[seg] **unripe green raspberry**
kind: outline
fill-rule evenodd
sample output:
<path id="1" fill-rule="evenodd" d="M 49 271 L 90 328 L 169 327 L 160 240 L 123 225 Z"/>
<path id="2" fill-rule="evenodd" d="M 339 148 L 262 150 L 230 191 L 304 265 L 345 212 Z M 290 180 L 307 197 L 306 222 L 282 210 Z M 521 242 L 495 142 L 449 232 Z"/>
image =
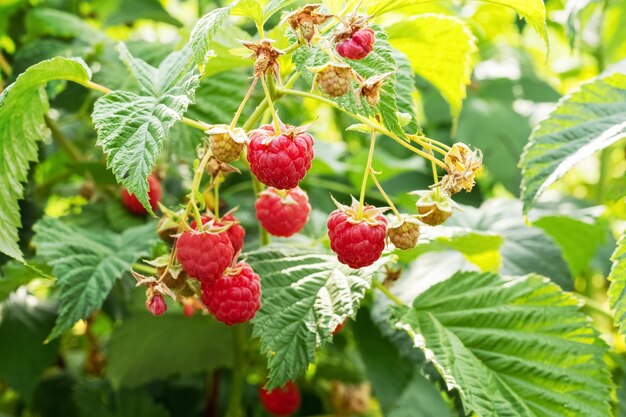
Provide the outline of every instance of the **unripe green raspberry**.
<path id="1" fill-rule="evenodd" d="M 348 93 L 352 86 L 353 75 L 351 67 L 347 64 L 335 63 L 330 62 L 322 66 L 311 70 L 316 71 L 315 84 L 319 86 L 320 90 L 327 95 L 331 97 L 339 97 Z"/>
<path id="2" fill-rule="evenodd" d="M 244 130 L 240 128 L 232 128 L 226 125 L 217 125 L 206 131 L 206 133 L 210 135 L 210 149 L 213 156 L 222 163 L 229 163 L 238 160 L 248 139 Z"/>
<path id="3" fill-rule="evenodd" d="M 424 223 L 431 226 L 436 226 L 445 222 L 452 214 L 453 208 L 458 208 L 458 205 L 439 187 L 432 190 L 416 191 L 409 194 L 419 195 L 421 198 L 417 201 L 416 206 L 418 213 L 423 216 L 419 219 Z"/>
<path id="4" fill-rule="evenodd" d="M 218 134 L 212 135 L 210 139 L 211 145 L 211 152 L 215 158 L 224 163 L 229 163 L 239 159 L 244 147 L 244 143 L 238 143 L 233 140 L 228 133 Z"/>
<path id="5" fill-rule="evenodd" d="M 396 224 L 391 225 L 388 230 L 388 237 L 395 247 L 402 250 L 406 250 L 414 248 L 417 244 L 419 236 L 420 228 L 416 220 L 412 218 L 406 218 Z"/>

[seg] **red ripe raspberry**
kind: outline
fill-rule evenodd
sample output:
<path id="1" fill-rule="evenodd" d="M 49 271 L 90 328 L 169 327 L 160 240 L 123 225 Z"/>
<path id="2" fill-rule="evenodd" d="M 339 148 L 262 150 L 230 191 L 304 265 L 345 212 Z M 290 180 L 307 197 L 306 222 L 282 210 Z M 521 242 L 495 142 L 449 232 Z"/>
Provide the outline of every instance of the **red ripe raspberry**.
<path id="1" fill-rule="evenodd" d="M 387 220 L 382 214 L 382 210 L 369 205 L 363 209 L 363 213 L 359 216 L 359 203 L 354 201 L 351 207 L 340 205 L 338 209 L 332 212 L 328 218 L 327 225 L 331 248 L 338 256 L 340 262 L 356 269 L 371 265 L 379 259 L 385 247 Z"/>
<path id="2" fill-rule="evenodd" d="M 151 175 L 147 177 L 149 187 L 148 195 L 150 206 L 154 212 L 157 208 L 162 195 L 162 189 L 159 181 L 155 176 Z M 123 204 L 127 207 L 129 211 L 135 214 L 142 215 L 147 214 L 147 211 L 139 201 L 135 195 L 131 194 L 124 188 L 121 193 Z"/>
<path id="3" fill-rule="evenodd" d="M 257 217 L 262 226 L 271 234 L 275 236 L 288 237 L 298 232 L 303 228 L 307 221 L 311 208 L 309 204 L 307 195 L 303 190 L 298 187 L 288 190 L 280 190 L 270 187 L 260 194 L 255 204 Z"/>
<path id="4" fill-rule="evenodd" d="M 297 411 L 301 403 L 301 399 L 300 392 L 297 385 L 293 381 L 289 381 L 281 388 L 277 388 L 271 391 L 268 391 L 264 388 L 260 388 L 259 392 L 261 401 L 267 411 L 273 415 L 281 417 L 290 415 Z"/>
<path id="5" fill-rule="evenodd" d="M 146 308 L 155 316 L 160 316 L 165 313 L 167 309 L 167 305 L 163 298 L 160 294 L 154 294 L 151 299 L 146 300 Z"/>
<path id="6" fill-rule="evenodd" d="M 226 232 L 230 240 L 235 254 L 239 253 L 243 247 L 245 235 L 245 230 L 240 224 L 233 214 L 227 214 L 220 219 L 220 221 L 214 222 L 215 226 L 222 227 L 229 223 L 233 223 Z M 212 217 L 207 215 L 202 215 L 202 221 L 204 225 L 209 221 L 214 219 Z M 194 219 L 190 224 L 191 229 L 196 229 L 196 223 Z"/>
<path id="7" fill-rule="evenodd" d="M 204 282 L 214 280 L 220 277 L 231 263 L 234 255 L 232 244 L 227 234 L 214 229 L 215 231 L 204 231 L 200 232 L 193 230 L 184 232 L 178 239 L 176 245 L 176 256 L 183 269 L 192 277 Z"/>
<path id="8" fill-rule="evenodd" d="M 354 33 L 350 38 L 340 41 L 335 48 L 339 55 L 345 58 L 353 60 L 359 60 L 364 58 L 372 51 L 375 40 L 375 32 L 370 28 L 363 28 Z"/>
<path id="9" fill-rule="evenodd" d="M 246 322 L 252 319 L 261 306 L 261 294 L 260 279 L 258 275 L 252 270 L 248 264 L 241 262 L 231 271 L 216 280 L 202 283 L 202 301 L 207 307 L 210 313 L 214 315 L 216 319 L 228 325 L 232 325 Z"/>
<path id="10" fill-rule="evenodd" d="M 280 135 L 274 136 L 274 128 L 270 125 L 265 125 L 251 133 L 247 157 L 250 164 L 250 168 L 259 181 L 266 185 L 280 189 L 288 189 L 296 187 L 310 168 L 314 153 L 313 148 L 314 140 L 311 135 L 298 128 L 291 126 L 284 126 Z"/>

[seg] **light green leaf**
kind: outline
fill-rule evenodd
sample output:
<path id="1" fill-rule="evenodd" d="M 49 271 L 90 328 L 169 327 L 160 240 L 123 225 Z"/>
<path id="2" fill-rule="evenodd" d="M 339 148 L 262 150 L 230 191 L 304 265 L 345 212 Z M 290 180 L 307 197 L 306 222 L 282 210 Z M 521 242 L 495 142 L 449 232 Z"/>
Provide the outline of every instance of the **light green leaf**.
<path id="1" fill-rule="evenodd" d="M 257 25 L 261 25 L 263 22 L 263 6 L 261 1 L 257 0 L 239 0 L 234 3 L 231 13 L 234 16 L 240 16 L 247 17 L 253 20 Z"/>
<path id="2" fill-rule="evenodd" d="M 553 216 L 545 216 L 533 222 L 533 225 L 542 229 L 552 237 L 557 243 L 561 249 L 564 258 L 568 264 L 573 276 L 577 276 L 587 271 L 598 249 L 607 239 L 607 229 L 600 224 L 596 223 L 590 223 L 567 216 L 555 215 Z"/>
<path id="3" fill-rule="evenodd" d="M 358 100 L 354 93 L 331 99 L 350 112 L 367 116 L 381 115 L 383 123 L 387 128 L 401 137 L 405 135 L 399 120 L 398 111 L 407 112 L 406 102 L 403 102 L 403 109 L 399 111 L 397 98 L 397 82 L 396 75 L 388 77 L 381 90 L 380 101 L 374 109 L 364 100 Z M 361 60 L 345 60 L 364 79 L 391 72 L 395 73 L 398 68 L 394 56 L 402 56 L 390 46 L 387 36 L 379 26 L 372 26 L 376 33 L 376 40 L 373 51 L 365 58 Z M 292 59 L 306 82 L 312 85 L 315 74 L 309 69 L 325 64 L 329 59 L 327 54 L 316 46 L 309 48 L 300 48 L 294 52 Z M 405 73 L 402 79 L 404 84 L 401 88 L 402 92 L 410 91 L 411 87 L 407 81 Z"/>
<path id="4" fill-rule="evenodd" d="M 163 148 L 170 128 L 180 119 L 193 99 L 195 90 L 198 85 L 199 73 L 195 70 L 191 49 L 187 47 L 171 54 L 156 68 L 137 58 L 133 58 L 122 43 L 119 48 L 121 58 L 126 64 L 139 85 L 141 95 L 123 91 L 114 91 L 98 99 L 95 104 L 92 118 L 98 133 L 97 145 L 101 145 L 107 157 L 107 164 L 117 179 L 130 193 L 135 195 L 148 212 L 152 212 L 149 202 L 147 176 L 151 174 L 156 159 Z"/>
<path id="5" fill-rule="evenodd" d="M 123 386 L 134 387 L 156 380 L 164 380 L 176 376 L 185 376 L 212 370 L 222 366 L 227 367 L 232 366 L 233 352 L 230 342 L 232 338 L 231 328 L 202 315 L 189 317 L 169 313 L 161 318 L 145 314 L 133 316 L 114 331 L 110 343 L 107 376 L 115 387 Z"/>
<path id="6" fill-rule="evenodd" d="M 433 416 L 442 417 L 450 417 L 459 416 L 453 410 L 451 405 L 444 400 L 440 391 L 427 379 L 420 372 L 415 372 L 412 379 L 401 394 L 395 406 L 388 415 L 390 417 L 429 417 Z"/>
<path id="7" fill-rule="evenodd" d="M 611 259 L 614 262 L 609 277 L 611 283 L 609 291 L 609 301 L 611 308 L 615 310 L 615 319 L 618 324 L 622 335 L 626 335 L 626 233 L 624 233 L 618 242 L 617 247 Z"/>
<path id="8" fill-rule="evenodd" d="M 263 21 L 264 23 L 274 14 L 282 9 L 288 7 L 299 0 L 270 0 L 264 9 L 263 14 Z"/>
<path id="9" fill-rule="evenodd" d="M 0 358 L 0 377 L 10 386 L 21 393 L 29 402 L 40 377 L 45 369 L 53 365 L 56 359 L 58 351 L 58 343 L 43 344 L 53 325 L 56 314 L 53 306 L 42 304 L 39 300 L 23 291 L 17 291 L 2 306 L 0 318 Z"/>
<path id="10" fill-rule="evenodd" d="M 254 335 L 260 338 L 262 351 L 266 354 L 268 361 L 268 389 L 281 386 L 290 379 L 295 379 L 305 372 L 309 364 L 315 362 L 315 348 L 331 340 L 333 330 L 347 318 L 355 315 L 359 304 L 366 291 L 370 286 L 372 277 L 386 260 L 382 260 L 369 267 L 355 270 L 340 264 L 333 254 L 310 248 L 298 248 L 275 245 L 248 254 L 248 261 L 256 273 L 262 276 L 262 306 L 253 320 L 254 326 Z"/>
<path id="11" fill-rule="evenodd" d="M 408 58 L 414 71 L 435 86 L 450 105 L 452 115 L 456 120 L 461 109 L 463 100 L 466 96 L 466 85 L 470 83 L 471 65 L 471 54 L 476 50 L 475 39 L 467 25 L 459 19 L 448 16 L 428 13 L 416 16 L 396 23 L 390 27 L 386 28 L 391 44 L 405 54 Z"/>
<path id="12" fill-rule="evenodd" d="M 610 415 L 610 397 L 612 385 L 608 368 L 603 359 L 606 347 L 586 316 L 578 311 L 578 300 L 544 278 L 536 275 L 507 279 L 494 274 L 458 273 L 449 279 L 430 288 L 416 298 L 412 308 L 401 313 L 398 326 L 405 329 L 413 339 L 416 346 L 423 350 L 444 378 L 449 389 L 458 389 L 465 408 L 483 417 L 521 416 L 528 417 L 604 417 Z"/>
<path id="13" fill-rule="evenodd" d="M 210 48 L 212 39 L 221 28 L 231 11 L 232 6 L 217 8 L 206 14 L 197 22 L 192 31 L 190 37 L 190 43 L 195 57 L 195 61 L 199 68 L 201 73 L 204 73 L 204 67 L 211 54 Z"/>
<path id="14" fill-rule="evenodd" d="M 615 74 L 604 78 L 597 78 L 581 85 L 579 89 L 561 99 L 556 109 L 547 119 L 543 121 L 533 133 L 521 159 L 522 177 L 521 195 L 524 203 L 524 211 L 528 212 L 538 198 L 551 185 L 578 163 L 594 153 L 611 145 L 626 136 L 626 74 Z"/>
<path id="15" fill-rule="evenodd" d="M 116 6 L 116 10 L 105 18 L 106 25 L 118 25 L 133 24 L 137 21 L 143 19 L 166 23 L 178 27 L 183 26 L 181 22 L 169 14 L 162 4 L 161 0 L 133 0 L 131 5 L 125 0 L 115 0 Z"/>
<path id="16" fill-rule="evenodd" d="M 68 80 L 83 84 L 89 81 L 91 74 L 84 61 L 57 57 L 34 65 L 18 77 L 16 81 L 0 94 L 0 252 L 19 260 L 24 259 L 18 244 L 18 229 L 21 225 L 18 201 L 23 198 L 23 184 L 27 179 L 29 164 L 37 160 L 37 142 L 44 137 L 45 127 L 44 116 L 48 111 L 49 107 L 44 85 L 51 80 Z"/>
<path id="17" fill-rule="evenodd" d="M 405 251 L 401 251 L 398 255 L 400 259 L 408 262 L 425 253 L 433 251 L 455 250 L 463 254 L 465 258 L 476 265 L 484 271 L 496 271 L 500 268 L 502 259 L 499 252 L 505 239 L 499 234 L 482 231 L 477 231 L 467 228 L 445 226 L 431 227 L 423 226 L 420 235 L 420 239 L 417 246 L 413 249 Z"/>
<path id="18" fill-rule="evenodd" d="M 485 2 L 512 8 L 533 27 L 533 29 L 537 32 L 547 45 L 548 41 L 546 27 L 546 10 L 543 0 L 481 0 Z M 396 11 L 404 7 L 409 7 L 430 2 L 433 0 L 386 0 L 382 1 L 376 0 L 369 0 L 364 3 L 368 6 L 368 14 L 380 16 L 385 13 Z"/>
<path id="19" fill-rule="evenodd" d="M 148 255 L 151 248 L 157 239 L 155 225 L 151 223 L 129 229 L 119 235 L 105 230 L 86 229 L 64 224 L 61 220 L 45 217 L 34 226 L 36 234 L 33 241 L 37 248 L 37 253 L 48 260 L 57 279 L 57 284 L 60 289 L 60 310 L 58 320 L 48 339 L 54 339 L 67 329 L 73 326 L 76 321 L 87 318 L 91 312 L 100 307 L 114 284 L 131 265 L 135 260 Z"/>

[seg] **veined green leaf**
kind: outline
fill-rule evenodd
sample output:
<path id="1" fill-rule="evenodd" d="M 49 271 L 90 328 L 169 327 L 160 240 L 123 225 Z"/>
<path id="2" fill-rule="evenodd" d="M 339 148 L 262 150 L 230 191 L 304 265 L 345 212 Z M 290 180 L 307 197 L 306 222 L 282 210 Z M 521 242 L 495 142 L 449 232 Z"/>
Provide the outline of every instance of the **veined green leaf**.
<path id="1" fill-rule="evenodd" d="M 37 142 L 43 138 L 45 125 L 44 116 L 48 111 L 48 101 L 44 88 L 45 84 L 52 80 L 68 80 L 83 84 L 89 81 L 91 72 L 83 61 L 58 57 L 34 65 L 18 77 L 16 81 L 0 94 L 0 185 L 0 246 L 0 252 L 19 260 L 24 260 L 18 244 L 18 229 L 21 225 L 18 201 L 23 198 L 23 182 L 26 181 L 30 163 L 37 160 Z"/>
<path id="2" fill-rule="evenodd" d="M 270 0 L 265 7 L 263 11 L 263 22 L 266 22 L 271 16 L 279 11 L 284 8 L 291 5 L 298 0 Z"/>
<path id="3" fill-rule="evenodd" d="M 609 371 L 603 359 L 606 347 L 586 316 L 579 312 L 576 298 L 563 292 L 545 278 L 535 275 L 508 279 L 492 274 L 473 273 L 458 273 L 449 279 L 430 288 L 416 298 L 412 308 L 402 312 L 397 326 L 404 328 L 413 339 L 415 346 L 423 350 L 444 378 L 449 388 L 459 390 L 465 408 L 483 417 L 521 416 L 528 417 L 604 417 L 610 415 L 610 395 L 612 387 Z"/>
<path id="4" fill-rule="evenodd" d="M 43 8 L 38 7 L 29 11 L 26 20 L 26 25 L 29 35 L 33 37 L 39 37 L 47 35 L 62 38 L 77 38 L 89 44 L 111 42 L 105 34 L 89 24 L 79 17 L 74 14 L 55 9 Z"/>
<path id="5" fill-rule="evenodd" d="M 353 94 L 349 93 L 343 96 L 331 99 L 349 112 L 369 116 L 380 114 L 384 125 L 392 132 L 402 137 L 405 135 L 398 117 L 398 111 L 407 112 L 407 103 L 403 101 L 403 108 L 399 111 L 397 95 L 398 81 L 395 75 L 390 75 L 382 86 L 379 103 L 373 109 L 364 99 L 360 100 Z M 373 51 L 365 58 L 361 60 L 345 60 L 359 75 L 366 79 L 387 73 L 395 73 L 398 68 L 395 59 L 397 55 L 389 43 L 387 36 L 379 26 L 372 26 L 376 33 L 376 40 Z M 318 67 L 327 63 L 329 59 L 327 54 L 316 46 L 309 48 L 300 48 L 294 52 L 292 60 L 308 84 L 313 84 L 314 74 L 310 68 Z M 404 93 L 412 89 L 404 73 L 402 80 L 404 84 L 401 89 Z"/>
<path id="6" fill-rule="evenodd" d="M 60 308 L 59 317 L 48 339 L 54 339 L 80 319 L 85 319 L 94 310 L 100 307 L 114 284 L 136 259 L 149 255 L 149 250 L 157 239 L 155 226 L 151 223 L 129 229 L 120 234 L 102 230 L 85 229 L 65 224 L 60 220 L 45 217 L 34 226 L 36 234 L 33 241 L 37 248 L 37 253 L 48 260 L 53 269 L 60 291 Z"/>
<path id="7" fill-rule="evenodd" d="M 333 254 L 309 248 L 296 248 L 281 246 L 271 246 L 248 254 L 248 261 L 257 274 L 262 275 L 262 306 L 253 320 L 254 328 L 254 335 L 260 338 L 262 350 L 267 355 L 269 372 L 267 388 L 278 387 L 304 373 L 310 363 L 314 362 L 316 348 L 331 339 L 333 330 L 347 318 L 354 315 L 360 302 L 371 283 L 371 279 L 386 260 L 382 260 L 371 266 L 357 270 L 353 270 L 339 263 Z"/>
<path id="8" fill-rule="evenodd" d="M 163 147 L 170 129 L 182 116 L 191 102 L 198 84 L 199 74 L 195 68 L 191 49 L 187 47 L 171 54 L 156 68 L 131 55 L 125 46 L 120 44 L 120 55 L 139 85 L 141 95 L 123 91 L 114 91 L 98 99 L 95 104 L 92 118 L 98 132 L 98 145 L 102 146 L 107 158 L 107 163 L 117 179 L 130 193 L 135 195 L 148 212 L 152 212 L 149 202 L 147 176 L 151 173 L 156 160 Z"/>
<path id="9" fill-rule="evenodd" d="M 406 19 L 386 28 L 391 44 L 405 54 L 408 58 L 414 71 L 419 75 L 434 85 L 448 102 L 454 119 L 458 117 L 463 100 L 466 96 L 466 85 L 470 83 L 471 65 L 471 55 L 476 49 L 474 36 L 468 26 L 462 21 L 453 17 L 428 13 Z"/>
<path id="10" fill-rule="evenodd" d="M 194 53 L 195 61 L 199 68 L 202 74 L 204 71 L 204 67 L 211 54 L 211 41 L 215 35 L 221 28 L 223 24 L 231 12 L 232 6 L 217 8 L 206 14 L 198 21 L 191 32 L 190 41 L 191 47 Z"/>
<path id="11" fill-rule="evenodd" d="M 604 78 L 597 78 L 585 83 L 576 91 L 564 97 L 550 116 L 542 122 L 533 133 L 520 161 L 522 176 L 521 196 L 524 203 L 524 211 L 528 212 L 541 194 L 575 165 L 592 154 L 611 145 L 626 136 L 626 75 L 617 73 Z"/>
<path id="12" fill-rule="evenodd" d="M 618 242 L 617 247 L 611 259 L 614 263 L 609 276 L 611 283 L 609 291 L 609 300 L 611 308 L 615 310 L 615 319 L 618 324 L 622 335 L 626 335 L 626 233 L 624 233 Z"/>

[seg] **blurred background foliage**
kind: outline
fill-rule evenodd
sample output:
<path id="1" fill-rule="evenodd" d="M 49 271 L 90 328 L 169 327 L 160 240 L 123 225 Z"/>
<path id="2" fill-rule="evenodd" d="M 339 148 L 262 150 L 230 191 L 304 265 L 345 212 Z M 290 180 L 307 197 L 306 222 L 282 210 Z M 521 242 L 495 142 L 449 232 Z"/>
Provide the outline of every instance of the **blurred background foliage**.
<path id="1" fill-rule="evenodd" d="M 580 83 L 602 73 L 626 68 L 626 0 L 546 0 L 549 45 L 509 8 L 483 2 L 465 1 L 427 2 L 388 13 L 376 22 L 388 28 L 410 16 L 438 13 L 458 17 L 470 26 L 478 47 L 471 56 L 473 73 L 457 122 L 440 89 L 416 75 L 413 99 L 419 127 L 426 135 L 452 145 L 457 139 L 483 150 L 486 169 L 473 193 L 458 196 L 463 207 L 435 237 L 425 230 L 424 244 L 399 256 L 403 271 L 393 290 L 404 300 L 411 301 L 421 290 L 461 269 L 498 271 L 507 275 L 541 274 L 590 301 L 585 308 L 614 352 L 608 357 L 618 386 L 626 373 L 625 344 L 613 327 L 606 300 L 608 272 L 617 234 L 626 224 L 626 147 L 621 142 L 584 161 L 565 176 L 525 218 L 518 198 L 521 178 L 518 160 L 534 126 L 552 110 L 560 97 Z M 32 171 L 22 208 L 21 248 L 30 255 L 29 267 L 3 258 L 0 276 L 0 416 L 152 416 L 215 416 L 224 405 L 230 377 L 230 330 L 202 316 L 185 317 L 176 305 L 161 319 L 146 316 L 143 291 L 135 291 L 129 275 L 117 281 L 100 310 L 59 339 L 43 344 L 56 319 L 56 291 L 48 267 L 29 247 L 33 224 L 45 213 L 51 216 L 71 215 L 74 223 L 119 232 L 146 221 L 128 214 L 121 206 L 114 177 L 106 168 L 89 115 L 96 94 L 77 85 L 57 82 L 47 86 L 51 99 L 50 136 L 40 148 L 40 163 Z M 188 40 L 192 26 L 203 13 L 222 4 L 215 0 L 0 0 L 0 90 L 32 64 L 55 56 L 82 57 L 94 71 L 94 81 L 113 89 L 133 89 L 131 78 L 117 56 L 116 41 L 125 41 L 133 54 L 154 65 Z M 329 414 L 333 380 L 348 384 L 371 383 L 376 399 L 371 399 L 366 416 L 459 416 L 459 394 L 446 391 L 440 378 L 406 342 L 384 327 L 382 300 L 370 295 L 356 318 L 318 358 L 301 383 L 304 394 L 301 416 Z M 278 103 L 280 116 L 294 125 L 314 121 L 311 130 L 317 140 L 315 165 L 303 183 L 314 209 L 304 234 L 293 239 L 324 242 L 326 216 L 333 208 L 329 193 L 342 202 L 358 191 L 367 151 L 362 133 L 344 131 L 353 122 L 344 115 L 308 99 L 288 99 Z M 221 57 L 212 60 L 187 117 L 220 124 L 229 120 L 243 97 L 252 74 L 250 62 L 238 56 L 239 39 L 250 39 L 255 27 L 249 19 L 237 18 L 215 37 L 213 47 Z M 430 166 L 390 141 L 380 140 L 374 166 L 385 189 L 403 211 L 414 212 L 414 199 L 405 193 L 431 184 Z M 157 166 L 166 190 L 164 203 L 174 207 L 185 194 L 201 133 L 178 123 Z M 222 189 L 223 202 L 229 207 L 239 206 L 239 217 L 248 231 L 246 247 L 252 250 L 258 243 L 250 177 L 241 164 L 243 175 L 230 175 Z M 265 363 L 259 355 L 251 355 L 246 400 L 248 415 L 261 416 L 254 386 L 262 382 Z M 268 32 L 280 48 L 288 44 L 287 34 L 275 29 Z M 367 192 L 370 203 L 385 205 L 374 187 Z M 275 15 L 266 27 L 271 28 L 281 18 Z M 254 340 L 249 352 L 259 351 Z"/>

